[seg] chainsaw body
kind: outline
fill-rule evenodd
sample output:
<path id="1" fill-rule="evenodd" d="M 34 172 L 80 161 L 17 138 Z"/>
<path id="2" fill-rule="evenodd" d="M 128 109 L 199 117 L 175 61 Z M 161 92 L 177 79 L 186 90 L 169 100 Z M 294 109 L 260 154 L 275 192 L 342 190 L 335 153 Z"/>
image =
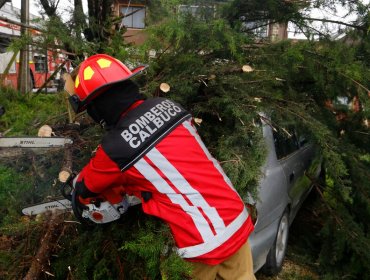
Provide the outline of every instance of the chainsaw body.
<path id="1" fill-rule="evenodd" d="M 96 197 L 84 199 L 77 197 L 75 192 L 73 189 L 71 200 L 73 212 L 77 219 L 83 223 L 89 222 L 100 224 L 109 223 L 119 219 L 121 215 L 125 213 L 130 205 L 129 198 L 126 194 L 122 186 L 114 187 L 109 189 L 103 193 Z"/>
<path id="2" fill-rule="evenodd" d="M 128 203 L 121 202 L 123 203 L 113 205 L 106 201 L 99 204 L 101 205 L 98 207 L 93 204 L 89 204 L 85 206 L 88 207 L 82 211 L 82 218 L 91 220 L 92 222 L 100 224 L 107 223 L 111 222 L 120 218 L 121 214 L 124 214 L 128 207 L 129 206 L 126 206 L 126 210 L 122 211 L 118 210 L 123 208 L 124 210 L 123 205 Z"/>

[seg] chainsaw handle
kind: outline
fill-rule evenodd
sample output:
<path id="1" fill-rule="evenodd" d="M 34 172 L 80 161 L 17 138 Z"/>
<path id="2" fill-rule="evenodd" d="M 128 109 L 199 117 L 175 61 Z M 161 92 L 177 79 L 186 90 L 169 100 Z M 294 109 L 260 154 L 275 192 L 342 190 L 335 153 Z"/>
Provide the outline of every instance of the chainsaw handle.
<path id="1" fill-rule="evenodd" d="M 73 187 L 65 183 L 61 186 L 61 192 L 62 196 L 70 201 L 72 201 L 72 196 L 71 194 L 73 190 Z"/>
<path id="2" fill-rule="evenodd" d="M 62 185 L 60 189 L 62 196 L 70 201 L 72 201 L 72 193 L 74 189 L 73 185 L 73 181 L 76 176 L 75 172 L 74 174 L 73 172 L 68 178 Z"/>
<path id="3" fill-rule="evenodd" d="M 94 225 L 94 223 L 88 219 L 84 218 L 82 215 L 83 210 L 87 208 L 89 208 L 88 207 L 84 205 L 79 201 L 79 197 L 76 192 L 75 190 L 72 191 L 71 200 L 72 208 L 74 215 L 78 221 L 82 224 L 86 226 L 90 226 Z"/>

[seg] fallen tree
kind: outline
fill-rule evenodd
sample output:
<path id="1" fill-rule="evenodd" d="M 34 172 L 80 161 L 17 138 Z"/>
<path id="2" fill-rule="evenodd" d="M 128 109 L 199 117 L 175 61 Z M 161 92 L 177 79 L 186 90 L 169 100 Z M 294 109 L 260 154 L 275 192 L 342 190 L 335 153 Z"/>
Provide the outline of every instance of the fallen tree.
<path id="1" fill-rule="evenodd" d="M 255 45 L 249 38 L 233 30 L 227 22 L 221 19 L 200 20 L 189 15 L 170 17 L 147 31 L 152 34 L 144 52 L 134 51 L 136 60 L 151 63 L 148 72 L 137 80 L 146 96 L 165 96 L 175 100 L 191 111 L 196 121 L 198 130 L 213 155 L 218 159 L 240 193 L 255 192 L 266 155 L 259 124 L 260 112 L 274 114 L 273 126 L 283 128 L 296 123 L 311 139 L 321 147 L 326 166 L 327 176 L 326 185 L 316 185 L 328 210 L 320 235 L 319 251 L 315 257 L 323 265 L 319 268 L 328 279 L 337 279 L 345 275 L 357 278 L 368 274 L 370 261 L 368 237 L 369 225 L 369 137 L 369 131 L 365 123 L 369 116 L 369 38 L 360 36 L 356 45 L 348 46 L 342 41 L 310 41 L 297 43 L 285 42 L 274 44 Z M 98 227 L 88 231 L 75 224 L 69 225 L 59 241 L 58 256 L 51 259 L 50 272 L 58 279 L 123 279 L 161 278 L 165 274 L 168 279 L 185 279 L 189 273 L 189 267 L 170 250 L 163 250 L 172 246 L 169 230 L 155 219 L 144 216 L 137 206 L 129 211 L 121 222 L 107 227 Z M 73 169 L 78 170 L 86 163 L 92 151 L 104 132 L 95 126 L 79 132 L 80 141 L 78 147 L 72 151 Z M 358 109 L 354 110 L 338 101 L 344 96 L 350 101 L 356 98 L 360 101 Z M 123 50 L 118 48 L 110 54 L 120 53 L 123 60 L 137 62 Z M 63 158 L 69 173 L 71 169 L 71 154 L 69 150 Z M 147 54 L 156 49 L 157 58 L 149 58 Z M 68 121 L 64 117 L 56 122 L 62 126 Z M 62 162 L 62 158 L 58 163 L 58 173 Z M 17 275 L 26 275 L 26 270 Z M 13 222 L 20 218 L 15 215 Z M 76 120 L 85 117 L 81 114 Z"/>

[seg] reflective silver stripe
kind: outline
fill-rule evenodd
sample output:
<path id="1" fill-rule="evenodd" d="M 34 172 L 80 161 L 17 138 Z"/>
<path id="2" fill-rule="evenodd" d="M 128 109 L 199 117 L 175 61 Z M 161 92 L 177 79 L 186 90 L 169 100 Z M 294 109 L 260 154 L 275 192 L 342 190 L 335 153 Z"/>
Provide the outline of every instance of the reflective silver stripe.
<path id="1" fill-rule="evenodd" d="M 191 121 L 188 120 L 188 121 L 183 122 L 183 125 L 191 134 L 197 141 L 200 146 L 206 155 L 209 160 L 212 161 L 215 167 L 220 173 L 223 177 L 224 181 L 228 184 L 230 188 L 234 190 L 236 192 L 231 181 L 230 180 L 224 172 L 223 170 L 216 159 L 211 155 L 201 139 L 196 130 L 191 124 Z"/>
<path id="2" fill-rule="evenodd" d="M 201 208 L 210 221 L 217 234 L 221 234 L 224 230 L 225 226 L 224 222 L 217 211 L 215 207 L 211 207 L 199 192 L 190 185 L 189 183 L 175 167 L 154 147 L 147 155 L 147 156 L 156 166 L 171 182 L 179 191 L 189 199 L 194 206 Z"/>
<path id="3" fill-rule="evenodd" d="M 207 240 L 206 242 L 196 245 L 182 248 L 178 248 L 177 251 L 180 256 L 184 258 L 193 258 L 210 252 L 220 246 L 228 240 L 238 231 L 248 218 L 248 213 L 245 207 L 241 214 L 230 224 L 226 228 L 223 234 L 214 236 L 211 240 Z"/>
<path id="4" fill-rule="evenodd" d="M 165 180 L 157 173 L 155 169 L 142 158 L 138 162 L 133 165 L 147 180 L 151 182 L 156 189 L 161 193 L 165 194 L 170 199 L 172 203 L 177 204 L 191 217 L 195 225 L 203 239 L 205 241 L 209 240 L 214 237 L 214 235 L 207 221 L 200 212 L 196 206 L 190 206 L 181 194 L 177 194 Z"/>

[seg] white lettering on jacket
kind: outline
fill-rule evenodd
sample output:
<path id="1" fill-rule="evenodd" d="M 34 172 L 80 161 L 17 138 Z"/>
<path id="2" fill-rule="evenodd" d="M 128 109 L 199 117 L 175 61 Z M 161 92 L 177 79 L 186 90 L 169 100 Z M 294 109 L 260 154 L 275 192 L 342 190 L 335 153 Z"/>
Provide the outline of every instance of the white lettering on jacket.
<path id="1" fill-rule="evenodd" d="M 139 117 L 129 125 L 127 129 L 123 130 L 121 134 L 122 138 L 133 148 L 137 148 L 149 138 L 153 134 L 167 122 L 168 122 L 179 113 L 182 111 L 180 107 L 177 106 L 172 102 L 168 100 L 165 100 L 154 106 Z"/>

